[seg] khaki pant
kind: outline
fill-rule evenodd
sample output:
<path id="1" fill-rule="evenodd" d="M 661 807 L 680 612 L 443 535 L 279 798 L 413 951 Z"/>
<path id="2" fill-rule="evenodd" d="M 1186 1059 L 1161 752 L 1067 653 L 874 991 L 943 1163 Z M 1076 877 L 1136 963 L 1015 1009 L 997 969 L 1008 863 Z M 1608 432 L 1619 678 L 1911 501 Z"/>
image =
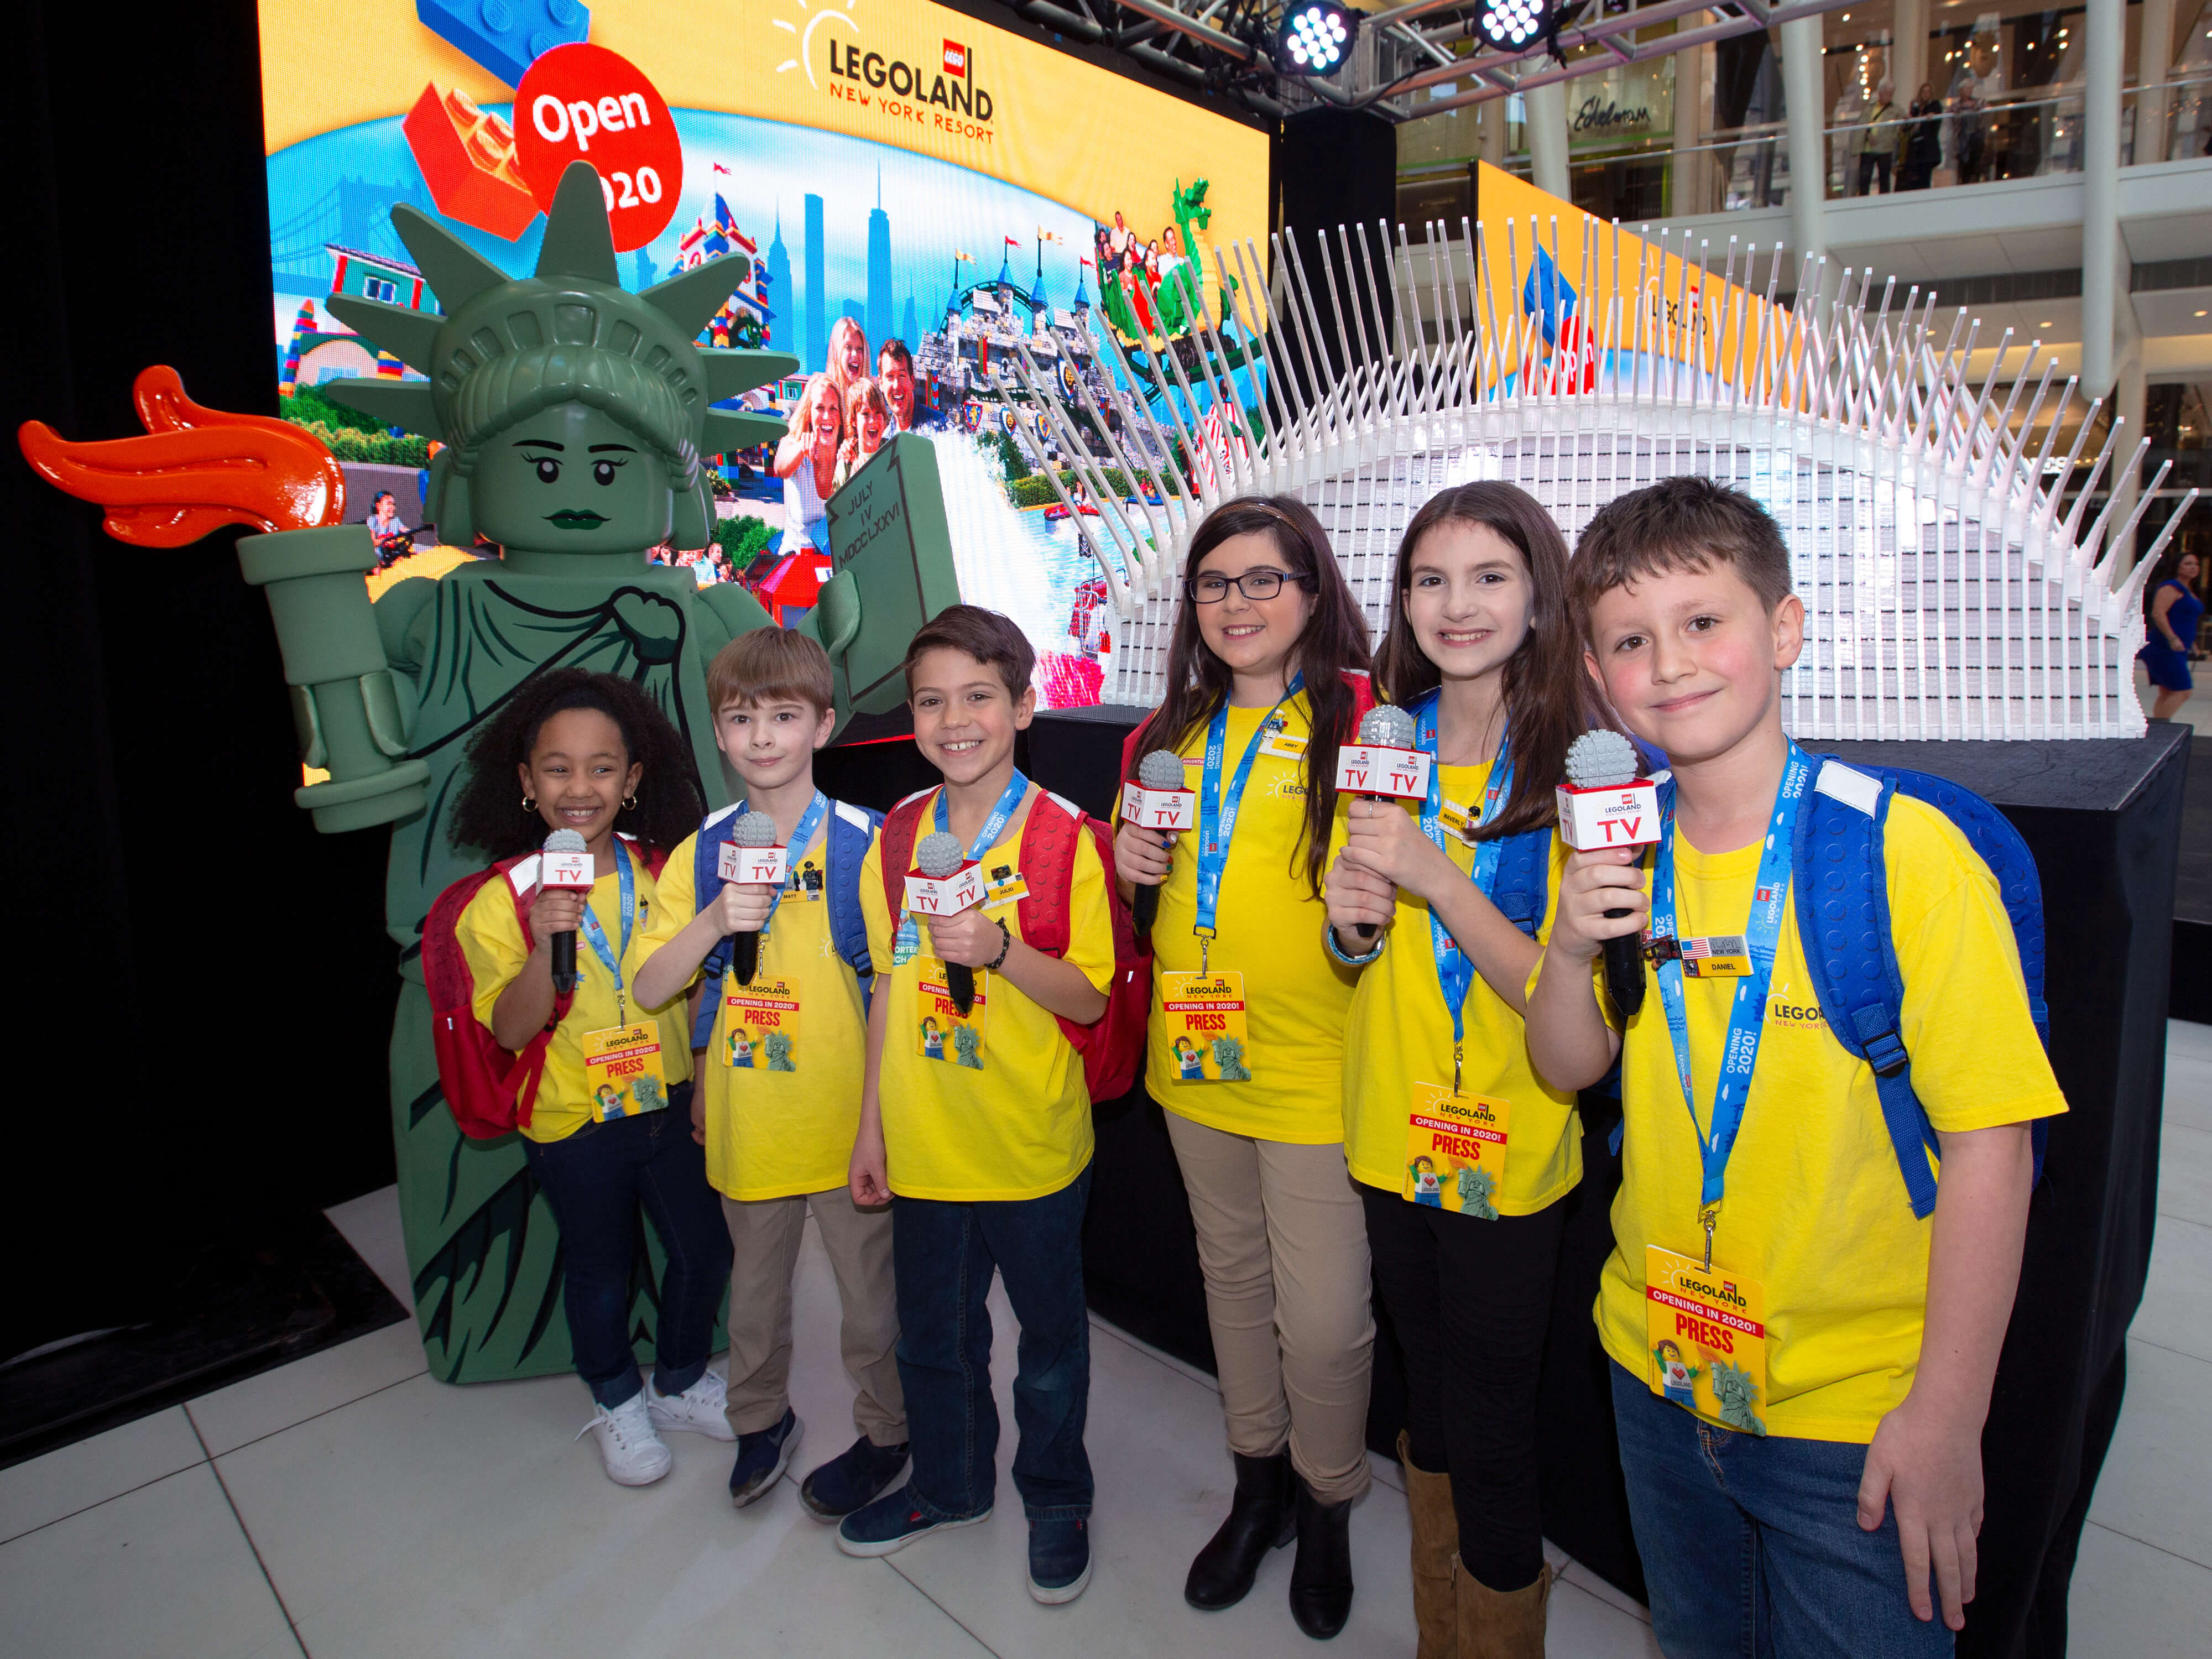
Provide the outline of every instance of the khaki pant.
<path id="1" fill-rule="evenodd" d="M 807 1210 L 811 1207 L 836 1281 L 842 1310 L 841 1351 L 844 1364 L 858 1391 L 854 1409 L 854 1425 L 878 1447 L 902 1443 L 908 1438 L 896 1356 L 898 1332 L 893 1273 L 891 1212 L 860 1210 L 842 1187 L 814 1194 L 747 1202 L 722 1198 L 723 1212 L 734 1250 L 728 1310 L 727 1419 L 734 1433 L 754 1433 L 773 1428 L 788 1407 L 787 1387 L 793 1345 L 793 1284 Z"/>
<path id="2" fill-rule="evenodd" d="M 1231 1450 L 1249 1456 L 1272 1456 L 1288 1444 L 1294 1468 L 1324 1504 L 1357 1498 L 1370 1483 L 1364 1443 L 1374 1331 L 1369 1254 L 1363 1206 L 1347 1170 L 1342 1143 L 1307 1146 L 1256 1139 L 1211 1129 L 1170 1113 L 1165 1117 L 1191 1204 Z"/>

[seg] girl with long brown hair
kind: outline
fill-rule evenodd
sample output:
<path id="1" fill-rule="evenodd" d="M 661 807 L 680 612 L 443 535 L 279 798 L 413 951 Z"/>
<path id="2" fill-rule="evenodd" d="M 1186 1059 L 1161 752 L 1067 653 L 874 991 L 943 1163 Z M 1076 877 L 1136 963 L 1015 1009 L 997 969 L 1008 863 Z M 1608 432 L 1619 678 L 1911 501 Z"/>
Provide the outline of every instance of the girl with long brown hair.
<path id="1" fill-rule="evenodd" d="M 1373 1327 L 1364 1221 L 1343 1158 L 1340 1066 L 1353 975 L 1321 951 L 1322 870 L 1341 808 L 1334 787 L 1336 750 L 1355 736 L 1356 707 L 1366 701 L 1367 629 L 1319 523 L 1301 501 L 1283 497 L 1234 499 L 1211 513 L 1193 538 L 1170 654 L 1166 699 L 1127 746 L 1125 775 L 1155 750 L 1178 754 L 1199 801 L 1196 833 L 1173 836 L 1125 823 L 1115 838 L 1117 872 L 1126 889 L 1158 887 L 1147 1086 L 1163 1108 L 1192 1206 L 1237 1484 L 1231 1515 L 1193 1562 L 1185 1592 L 1192 1606 L 1215 1610 L 1243 1599 L 1267 1551 L 1297 1537 L 1289 1600 L 1307 1634 L 1326 1638 L 1343 1627 L 1352 1599 L 1347 1511 L 1370 1481 L 1364 1441 Z"/>
<path id="2" fill-rule="evenodd" d="M 1603 719 L 1569 608 L 1566 544 L 1540 504 L 1512 484 L 1486 481 L 1449 489 L 1424 505 L 1406 529 L 1395 565 L 1393 617 L 1376 666 L 1384 695 L 1415 715 L 1417 745 L 1434 757 L 1427 798 L 1416 814 L 1394 800 L 1363 799 L 1352 804 L 1327 880 L 1329 954 L 1361 975 L 1346 1024 L 1343 1104 L 1348 1164 L 1363 1204 L 1376 1281 L 1398 1337 L 1408 1392 L 1408 1425 L 1398 1444 L 1413 1514 L 1413 1569 L 1420 1659 L 1480 1653 L 1541 1659 L 1547 1587 L 1537 1500 L 1536 1400 L 1566 1195 L 1581 1179 L 1581 1128 L 1574 1095 L 1546 1085 L 1531 1070 L 1524 1030 L 1526 990 L 1565 863 L 1552 794 L 1571 739 Z"/>

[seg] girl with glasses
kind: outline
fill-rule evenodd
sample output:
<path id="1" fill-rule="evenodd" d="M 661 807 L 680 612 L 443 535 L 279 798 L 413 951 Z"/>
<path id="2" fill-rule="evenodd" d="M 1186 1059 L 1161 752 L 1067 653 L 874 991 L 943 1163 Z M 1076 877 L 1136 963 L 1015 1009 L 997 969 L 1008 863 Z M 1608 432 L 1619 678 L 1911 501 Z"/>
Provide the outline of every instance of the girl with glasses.
<path id="1" fill-rule="evenodd" d="M 1324 860 L 1342 810 L 1334 787 L 1336 758 L 1369 698 L 1367 629 L 1320 525 L 1301 501 L 1286 497 L 1235 499 L 1213 511 L 1194 537 L 1170 653 L 1167 697 L 1124 750 L 1125 777 L 1155 750 L 1178 753 L 1199 802 L 1196 830 L 1176 836 L 1124 824 L 1115 837 L 1117 873 L 1125 890 L 1158 888 L 1147 1085 L 1163 1108 L 1192 1206 L 1237 1482 L 1230 1515 L 1191 1565 L 1185 1599 L 1199 1609 L 1222 1609 L 1245 1596 L 1267 1553 L 1297 1538 L 1289 1601 L 1301 1629 L 1320 1639 L 1342 1629 L 1352 1600 L 1347 1511 L 1370 1482 L 1364 1439 L 1373 1329 L 1365 1223 L 1344 1158 L 1340 1080 L 1342 1036 L 1355 975 L 1321 950 Z"/>

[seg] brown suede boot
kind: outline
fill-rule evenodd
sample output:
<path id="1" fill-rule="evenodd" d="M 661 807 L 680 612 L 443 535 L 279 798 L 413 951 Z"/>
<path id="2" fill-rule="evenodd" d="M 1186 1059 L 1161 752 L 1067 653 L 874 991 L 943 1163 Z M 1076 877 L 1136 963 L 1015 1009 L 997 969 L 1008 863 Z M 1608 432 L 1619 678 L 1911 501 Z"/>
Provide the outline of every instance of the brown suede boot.
<path id="1" fill-rule="evenodd" d="M 1401 1430 L 1395 1449 L 1406 1479 L 1412 1527 L 1412 1573 L 1418 1636 L 1417 1659 L 1460 1659 L 1452 1577 L 1458 1551 L 1458 1534 L 1449 1474 L 1420 1470 L 1410 1462 L 1408 1436 Z"/>
<path id="2" fill-rule="evenodd" d="M 1545 1652 L 1546 1607 L 1553 1575 L 1547 1563 L 1534 1583 L 1513 1592 L 1498 1592 L 1486 1588 L 1455 1561 L 1454 1587 L 1456 1618 L 1456 1659 L 1542 1659 Z"/>

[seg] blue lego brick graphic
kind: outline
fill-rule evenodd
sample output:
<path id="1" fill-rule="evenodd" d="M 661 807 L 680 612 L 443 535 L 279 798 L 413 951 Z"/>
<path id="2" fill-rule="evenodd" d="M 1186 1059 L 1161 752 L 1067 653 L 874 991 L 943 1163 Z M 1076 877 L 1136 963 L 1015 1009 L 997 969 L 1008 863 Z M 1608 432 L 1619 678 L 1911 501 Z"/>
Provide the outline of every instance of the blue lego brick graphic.
<path id="1" fill-rule="evenodd" d="M 532 61 L 555 46 L 586 40 L 590 12 L 579 0 L 416 0 L 417 19 L 426 27 L 511 86 L 518 86 Z"/>

